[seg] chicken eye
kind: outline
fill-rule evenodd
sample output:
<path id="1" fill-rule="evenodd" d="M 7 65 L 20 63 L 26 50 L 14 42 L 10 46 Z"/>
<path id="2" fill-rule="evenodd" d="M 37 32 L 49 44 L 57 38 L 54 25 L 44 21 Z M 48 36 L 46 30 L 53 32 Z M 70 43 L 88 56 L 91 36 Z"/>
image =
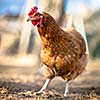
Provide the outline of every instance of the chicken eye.
<path id="1" fill-rule="evenodd" d="M 42 15 L 39 13 L 37 13 L 34 15 L 40 17 Z"/>

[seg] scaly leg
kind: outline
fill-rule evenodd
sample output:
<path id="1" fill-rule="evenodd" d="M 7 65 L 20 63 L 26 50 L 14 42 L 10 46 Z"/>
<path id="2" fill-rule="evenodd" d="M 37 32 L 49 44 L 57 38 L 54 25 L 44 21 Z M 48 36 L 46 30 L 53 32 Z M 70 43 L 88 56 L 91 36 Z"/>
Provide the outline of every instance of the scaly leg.
<path id="1" fill-rule="evenodd" d="M 37 93 L 38 94 L 42 93 L 48 86 L 50 82 L 52 79 L 47 79 L 44 85 L 43 86 Z"/>
<path id="2" fill-rule="evenodd" d="M 66 81 L 66 83 L 64 95 L 66 98 L 68 91 L 68 81 Z"/>

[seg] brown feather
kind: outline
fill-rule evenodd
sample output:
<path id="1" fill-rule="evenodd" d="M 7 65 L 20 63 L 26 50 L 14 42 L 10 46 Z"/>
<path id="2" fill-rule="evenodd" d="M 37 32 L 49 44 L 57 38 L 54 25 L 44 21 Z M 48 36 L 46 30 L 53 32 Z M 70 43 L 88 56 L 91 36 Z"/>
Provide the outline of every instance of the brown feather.
<path id="1" fill-rule="evenodd" d="M 45 76 L 51 78 L 49 77 L 56 76 L 61 76 L 63 79 L 70 80 L 75 78 L 83 72 L 86 66 L 87 62 L 87 55 L 85 54 L 86 50 L 85 42 L 83 38 L 80 33 L 79 33 L 73 28 L 69 28 L 66 32 L 61 29 L 57 24 L 53 17 L 46 13 L 44 13 L 43 16 L 44 16 L 43 21 L 43 26 L 38 26 L 38 30 L 42 41 L 41 60 L 42 60 L 43 66 L 45 66 L 46 72 L 48 75 L 45 74 Z"/>

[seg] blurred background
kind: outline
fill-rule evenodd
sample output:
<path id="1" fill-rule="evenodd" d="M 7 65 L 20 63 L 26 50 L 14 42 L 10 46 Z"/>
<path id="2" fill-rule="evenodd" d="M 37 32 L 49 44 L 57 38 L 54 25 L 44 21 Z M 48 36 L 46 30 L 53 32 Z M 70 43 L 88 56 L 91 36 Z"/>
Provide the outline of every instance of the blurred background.
<path id="1" fill-rule="evenodd" d="M 100 65 L 100 0 L 47 0 L 49 1 L 43 0 L 0 0 L 0 72 L 17 72 L 17 68 L 19 73 L 20 73 L 19 69 L 21 69 L 26 68 L 22 71 L 25 71 L 25 73 L 34 73 L 36 70 L 35 71 L 30 68 L 36 69 L 41 65 L 40 62 L 40 57 L 41 41 L 37 31 L 31 24 L 32 23 L 27 23 L 26 20 L 28 17 L 28 13 L 33 6 L 36 5 L 39 7 L 39 11 L 44 11 L 50 13 L 56 20 L 59 25 L 63 28 L 65 28 L 67 23 L 67 15 L 69 15 L 73 16 L 73 23 L 76 28 L 84 37 L 87 42 L 87 52 L 89 52 L 89 65 L 87 66 L 92 66 L 87 68 L 91 69 L 98 68 L 100 67 L 94 67 Z M 14 69 L 14 71 L 11 70 Z"/>

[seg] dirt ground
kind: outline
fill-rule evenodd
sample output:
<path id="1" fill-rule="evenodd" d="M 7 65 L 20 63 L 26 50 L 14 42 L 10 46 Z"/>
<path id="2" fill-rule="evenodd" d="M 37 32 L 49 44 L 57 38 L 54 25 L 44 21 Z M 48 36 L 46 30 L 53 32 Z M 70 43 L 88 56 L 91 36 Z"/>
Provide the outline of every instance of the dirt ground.
<path id="1" fill-rule="evenodd" d="M 69 83 L 69 92 L 66 98 L 65 96 L 64 98 L 63 94 L 65 86 L 65 82 L 60 78 L 58 77 L 53 80 L 52 81 L 49 86 L 48 88 L 43 94 L 39 95 L 34 94 L 36 90 L 37 91 L 41 88 L 45 81 L 45 77 L 40 74 L 39 75 L 39 70 L 35 68 L 29 67 L 23 67 L 5 66 L 0 66 L 0 100 L 100 100 L 100 67 L 99 65 L 100 63 L 96 63 L 96 64 L 92 62 L 92 63 L 89 64 L 86 71 L 81 75 L 77 78 Z"/>

